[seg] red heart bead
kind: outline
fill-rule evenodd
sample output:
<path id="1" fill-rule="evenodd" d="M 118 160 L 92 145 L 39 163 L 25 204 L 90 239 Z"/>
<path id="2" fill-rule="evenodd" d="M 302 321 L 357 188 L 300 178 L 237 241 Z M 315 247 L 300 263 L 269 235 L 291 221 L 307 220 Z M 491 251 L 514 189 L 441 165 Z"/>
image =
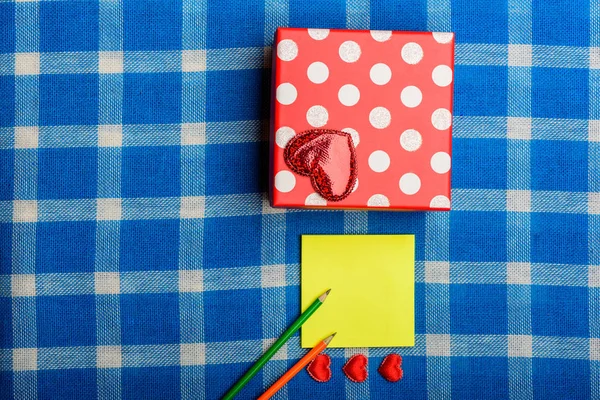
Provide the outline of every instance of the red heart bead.
<path id="1" fill-rule="evenodd" d="M 342 368 L 347 377 L 354 382 L 360 383 L 365 381 L 368 375 L 367 368 L 368 360 L 363 354 L 358 354 L 351 357 Z"/>
<path id="2" fill-rule="evenodd" d="M 387 356 L 382 362 L 378 370 L 381 375 L 387 380 L 391 382 L 396 382 L 402 379 L 403 375 L 403 371 L 401 367 L 402 362 L 402 358 L 399 354 L 392 353 Z"/>
<path id="3" fill-rule="evenodd" d="M 339 201 L 347 197 L 352 191 L 356 182 L 357 166 L 355 151 L 351 135 L 341 131 L 325 129 L 314 129 L 298 134 L 289 141 L 284 152 L 284 158 L 287 165 L 297 174 L 310 177 L 312 185 L 316 192 L 325 199 L 331 201 Z"/>
<path id="4" fill-rule="evenodd" d="M 307 371 L 312 378 L 318 382 L 326 382 L 330 380 L 332 373 L 330 368 L 331 362 L 330 357 L 326 354 L 318 354 L 316 358 L 311 361 L 307 367 Z"/>

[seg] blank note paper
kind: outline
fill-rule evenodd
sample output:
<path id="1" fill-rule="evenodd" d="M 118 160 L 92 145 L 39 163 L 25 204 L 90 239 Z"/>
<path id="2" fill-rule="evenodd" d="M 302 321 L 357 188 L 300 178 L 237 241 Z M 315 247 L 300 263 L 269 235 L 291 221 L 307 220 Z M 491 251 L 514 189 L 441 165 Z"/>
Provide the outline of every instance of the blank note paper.
<path id="1" fill-rule="evenodd" d="M 414 345 L 414 235 L 306 235 L 302 237 L 301 298 L 303 311 L 321 294 L 331 287 L 331 292 L 323 305 L 302 327 L 301 344 L 304 348 L 312 347 L 334 331 L 337 335 L 329 347 L 389 347 Z"/>

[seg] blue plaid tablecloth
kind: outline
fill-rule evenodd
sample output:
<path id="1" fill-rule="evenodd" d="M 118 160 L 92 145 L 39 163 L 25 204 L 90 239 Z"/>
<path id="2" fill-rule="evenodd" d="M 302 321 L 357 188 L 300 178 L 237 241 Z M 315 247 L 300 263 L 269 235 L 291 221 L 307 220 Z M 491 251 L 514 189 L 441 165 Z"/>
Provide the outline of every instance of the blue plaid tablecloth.
<path id="1" fill-rule="evenodd" d="M 315 383 L 304 371 L 280 392 L 276 399 L 491 399 L 600 399 L 600 3 L 596 0 L 335 0 L 0 1 L 0 399 L 217 399 L 299 313 L 299 239 L 301 234 L 409 233 L 416 234 L 416 347 L 401 349 L 331 349 L 333 378 L 326 384 Z M 271 43 L 277 26 L 446 31 L 456 32 L 452 213 L 410 213 L 274 210 L 265 198 Z M 255 397 L 303 354 L 296 335 L 239 396 Z M 346 359 L 357 351 L 369 356 L 369 379 L 363 384 L 350 383 L 340 371 Z M 393 350 L 403 355 L 404 380 L 393 385 L 376 373 L 380 361 Z"/>

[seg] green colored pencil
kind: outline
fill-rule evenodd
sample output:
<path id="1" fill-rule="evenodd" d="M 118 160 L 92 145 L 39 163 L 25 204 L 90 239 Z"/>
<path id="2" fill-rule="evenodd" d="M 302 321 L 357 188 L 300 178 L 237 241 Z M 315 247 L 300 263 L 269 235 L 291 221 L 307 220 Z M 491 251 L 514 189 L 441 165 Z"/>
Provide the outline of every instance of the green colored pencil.
<path id="1" fill-rule="evenodd" d="M 256 374 L 263 366 L 287 341 L 296 331 L 298 331 L 305 321 L 322 305 L 330 291 L 328 290 L 317 298 L 298 318 L 282 335 L 235 384 L 224 396 L 222 400 L 232 400 L 236 395 Z"/>

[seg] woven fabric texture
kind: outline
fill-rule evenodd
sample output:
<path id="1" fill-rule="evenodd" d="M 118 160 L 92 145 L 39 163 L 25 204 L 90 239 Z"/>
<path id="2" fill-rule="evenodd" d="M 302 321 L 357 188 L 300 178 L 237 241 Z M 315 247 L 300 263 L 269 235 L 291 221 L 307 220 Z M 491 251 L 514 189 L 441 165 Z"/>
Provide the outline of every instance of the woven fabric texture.
<path id="1" fill-rule="evenodd" d="M 416 345 L 410 349 L 331 349 L 333 378 L 327 383 L 315 383 L 304 370 L 275 396 L 279 399 L 600 399 L 600 3 L 595 0 L 313 0 L 210 0 L 102 1 L 0 1 L 0 399 L 218 399 L 299 313 L 299 239 L 301 234 L 411 233 L 416 235 Z M 277 26 L 456 32 L 452 211 L 448 213 L 301 211 L 271 209 L 265 199 L 271 44 Z M 296 335 L 239 395 L 240 400 L 255 397 L 304 354 Z M 356 352 L 369 356 L 369 374 L 364 384 L 345 379 L 341 367 Z M 390 352 L 400 352 L 404 377 L 399 383 L 387 383 L 376 370 Z"/>

